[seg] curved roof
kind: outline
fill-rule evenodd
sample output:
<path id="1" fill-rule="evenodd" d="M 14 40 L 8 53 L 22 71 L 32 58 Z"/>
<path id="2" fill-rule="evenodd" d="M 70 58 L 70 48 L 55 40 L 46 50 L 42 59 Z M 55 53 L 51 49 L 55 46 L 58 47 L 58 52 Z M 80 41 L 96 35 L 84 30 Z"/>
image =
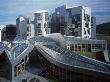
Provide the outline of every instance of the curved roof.
<path id="1" fill-rule="evenodd" d="M 37 42 L 45 43 L 48 42 L 56 42 L 51 39 L 43 36 L 37 36 L 30 39 L 30 41 L 34 43 Z"/>
<path id="2" fill-rule="evenodd" d="M 12 57 L 13 55 L 15 59 L 17 57 L 29 46 L 26 44 L 19 44 L 15 46 L 14 46 L 11 51 Z"/>
<path id="3" fill-rule="evenodd" d="M 74 67 L 78 67 L 84 69 L 86 69 L 94 71 L 103 73 L 110 74 L 110 65 L 97 61 L 87 58 L 84 57 L 70 51 L 70 50 L 54 45 L 47 45 L 43 46 L 40 46 L 40 49 L 46 53 L 49 53 L 44 55 L 45 56 L 47 56 L 52 58 L 52 60 L 53 58 L 55 63 L 55 61 L 61 63 L 59 64 L 63 64 L 63 67 L 67 68 L 66 67 L 69 66 L 68 70 L 69 68 L 71 71 L 71 67 L 74 68 Z M 62 65 L 61 66 L 62 68 Z"/>
<path id="4" fill-rule="evenodd" d="M 26 38 L 20 35 L 17 35 L 14 39 L 14 41 L 19 41 L 26 40 Z"/>

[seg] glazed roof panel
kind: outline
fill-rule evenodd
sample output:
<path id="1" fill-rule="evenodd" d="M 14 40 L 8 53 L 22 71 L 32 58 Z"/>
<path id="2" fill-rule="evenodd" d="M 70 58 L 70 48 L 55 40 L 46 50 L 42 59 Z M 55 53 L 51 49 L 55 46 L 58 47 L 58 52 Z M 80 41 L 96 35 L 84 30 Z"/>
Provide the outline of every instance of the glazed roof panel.
<path id="1" fill-rule="evenodd" d="M 68 65 L 70 65 L 75 66 L 73 65 L 77 66 L 90 69 L 98 71 L 107 72 L 105 73 L 110 73 L 110 65 L 103 63 L 101 63 L 97 61 L 87 58 L 84 57 L 79 55 L 79 54 L 74 53 L 69 50 L 66 49 L 55 45 L 45 45 L 45 48 L 46 46 L 49 50 L 50 48 L 50 52 L 53 52 L 53 54 L 50 54 L 50 55 L 58 61 L 59 61 Z M 53 51 L 57 52 L 57 54 L 54 54 L 54 52 Z M 47 49 L 46 51 L 48 52 Z"/>

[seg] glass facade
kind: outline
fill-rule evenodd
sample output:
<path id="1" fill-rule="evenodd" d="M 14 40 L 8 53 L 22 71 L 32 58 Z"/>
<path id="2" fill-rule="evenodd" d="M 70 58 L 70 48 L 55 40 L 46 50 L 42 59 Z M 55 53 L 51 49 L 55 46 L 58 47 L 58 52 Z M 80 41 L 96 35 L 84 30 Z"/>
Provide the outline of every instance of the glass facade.
<path id="1" fill-rule="evenodd" d="M 90 20 L 90 15 L 86 14 L 84 14 L 84 20 L 89 22 Z"/>

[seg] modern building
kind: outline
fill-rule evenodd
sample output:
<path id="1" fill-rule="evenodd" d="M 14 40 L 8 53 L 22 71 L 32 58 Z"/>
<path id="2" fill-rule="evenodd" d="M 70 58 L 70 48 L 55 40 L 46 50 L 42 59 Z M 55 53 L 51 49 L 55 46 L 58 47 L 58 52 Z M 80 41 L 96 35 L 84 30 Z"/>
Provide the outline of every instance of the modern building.
<path id="1" fill-rule="evenodd" d="M 48 12 L 46 10 L 42 10 L 40 11 L 34 12 L 34 18 L 35 16 L 34 21 L 35 25 L 34 23 L 35 27 L 34 25 L 35 29 L 35 33 L 36 37 L 37 35 L 41 35 L 45 36 L 47 34 L 51 32 L 49 32 L 50 30 L 48 27 L 48 22 L 49 18 L 48 17 Z"/>
<path id="2" fill-rule="evenodd" d="M 28 38 L 31 38 L 35 36 L 41 35 L 45 36 L 45 35 L 50 33 L 50 28 L 48 28 L 48 12 L 45 10 L 40 10 L 42 11 L 37 11 L 33 13 L 26 16 L 19 16 L 17 19 L 16 24 L 18 29 L 17 30 L 18 35 L 20 35 L 24 36 Z"/>
<path id="3" fill-rule="evenodd" d="M 22 41 L 18 39 L 12 43 L 12 46 L 10 47 L 7 46 L 2 43 L 0 43 L 0 64 L 0 77 L 2 77 L 14 82 L 15 78 L 16 78 L 26 70 L 26 65 L 27 67 L 30 63 L 30 62 L 37 63 L 37 61 L 38 59 L 41 66 L 45 69 L 45 73 L 49 75 L 51 77 L 56 79 L 61 82 L 75 82 L 73 81 L 79 82 L 81 81 L 86 82 L 90 81 L 91 82 L 103 82 L 110 81 L 110 65 L 106 63 L 105 63 L 95 60 L 85 57 L 79 55 L 79 54 L 72 52 L 66 48 L 62 46 L 58 45 L 61 43 L 58 44 L 58 41 L 51 39 L 53 38 L 41 36 L 37 36 L 30 39 Z M 34 58 L 36 61 L 32 62 Z M 58 34 L 57 36 L 59 37 Z"/>
<path id="4" fill-rule="evenodd" d="M 6 38 L 6 31 L 5 33 L 6 29 L 6 25 L 0 25 L 0 42 L 5 40 Z"/>
<path id="5" fill-rule="evenodd" d="M 35 36 L 35 29 L 34 24 L 35 26 L 34 22 L 34 18 L 32 13 L 31 17 L 30 15 L 28 16 L 20 16 L 16 19 L 17 31 L 17 35 L 20 35 L 26 38 L 30 38 Z"/>
<path id="6" fill-rule="evenodd" d="M 50 16 L 52 17 L 48 18 L 48 13 L 46 10 L 38 11 L 35 12 L 30 15 L 26 16 L 19 16 L 16 20 L 17 31 L 17 35 L 14 40 L 10 43 L 8 44 L 0 43 L 0 77 L 6 78 L 12 82 L 16 82 L 15 79 L 25 71 L 27 66 L 31 64 L 32 63 L 34 64 L 39 63 L 44 70 L 45 70 L 44 73 L 60 82 L 105 82 L 110 81 L 110 61 L 108 57 L 107 48 L 107 42 L 104 40 L 99 40 L 95 39 L 96 34 L 96 18 L 91 16 L 91 9 L 87 7 L 82 6 L 68 7 L 64 5 L 55 9 L 55 12 Z M 104 62 L 93 59 L 83 56 L 82 56 L 78 53 L 76 53 L 80 51 L 83 52 L 97 52 L 102 51 L 104 54 L 105 61 Z M 5 32 L 2 30 L 6 27 L 5 26 L 1 26 L 0 35 L 2 36 L 0 40 L 1 42 Z M 51 28 L 53 33 L 51 35 L 50 32 L 50 26 Z"/>
<path id="7" fill-rule="evenodd" d="M 56 11 L 51 15 L 50 27 L 52 28 L 52 33 L 59 33 L 64 34 L 68 36 L 75 36 L 85 38 L 91 38 L 91 8 L 86 7 L 82 6 L 69 7 L 65 5 L 58 7 L 54 10 Z M 96 29 L 95 27 L 96 23 L 95 22 L 97 21 L 92 21 L 92 26 L 93 24 L 92 28 Z M 93 35 L 92 36 L 93 38 Z"/>
<path id="8" fill-rule="evenodd" d="M 16 26 L 14 25 L 0 25 L 0 42 L 5 42 L 6 43 L 11 41 L 15 38 L 16 34 Z"/>
<path id="9" fill-rule="evenodd" d="M 11 41 L 15 38 L 17 33 L 16 32 L 16 25 L 15 25 L 9 24 L 11 25 L 6 25 L 6 39 L 10 41 Z"/>
<path id="10" fill-rule="evenodd" d="M 27 33 L 27 27 L 26 29 L 27 25 L 27 21 L 25 16 L 22 16 L 20 14 L 16 20 L 17 33 L 19 35 L 21 35 L 25 37 L 28 35 L 26 35 Z"/>
<path id="11" fill-rule="evenodd" d="M 27 33 L 27 39 L 31 38 L 35 36 L 35 32 L 34 21 L 34 15 L 32 14 L 30 14 L 26 16 L 27 24 L 26 23 Z"/>

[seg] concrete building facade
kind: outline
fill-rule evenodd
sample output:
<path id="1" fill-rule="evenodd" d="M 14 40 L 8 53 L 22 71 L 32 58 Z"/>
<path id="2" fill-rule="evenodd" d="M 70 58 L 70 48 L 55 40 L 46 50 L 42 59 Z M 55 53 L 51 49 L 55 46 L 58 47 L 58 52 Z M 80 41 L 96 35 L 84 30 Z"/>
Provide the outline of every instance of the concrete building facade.
<path id="1" fill-rule="evenodd" d="M 36 37 L 38 35 L 42 35 L 45 36 L 48 32 L 49 34 L 48 29 L 48 12 L 46 10 L 42 10 L 40 11 L 34 12 L 34 21 L 35 33 Z"/>
<path id="2" fill-rule="evenodd" d="M 17 31 L 17 35 L 20 35 L 26 38 L 30 38 L 35 36 L 34 27 L 34 25 L 32 21 L 35 21 L 31 18 L 33 17 L 23 16 L 18 16 L 18 18 L 16 20 Z"/>
<path id="3" fill-rule="evenodd" d="M 28 38 L 31 38 L 35 36 L 41 35 L 45 36 L 45 35 L 50 33 L 50 29 L 48 27 L 48 12 L 45 10 L 40 10 L 42 11 L 37 11 L 31 14 L 24 17 L 25 16 L 19 16 L 16 21 L 17 29 L 17 34 L 24 36 Z"/>

